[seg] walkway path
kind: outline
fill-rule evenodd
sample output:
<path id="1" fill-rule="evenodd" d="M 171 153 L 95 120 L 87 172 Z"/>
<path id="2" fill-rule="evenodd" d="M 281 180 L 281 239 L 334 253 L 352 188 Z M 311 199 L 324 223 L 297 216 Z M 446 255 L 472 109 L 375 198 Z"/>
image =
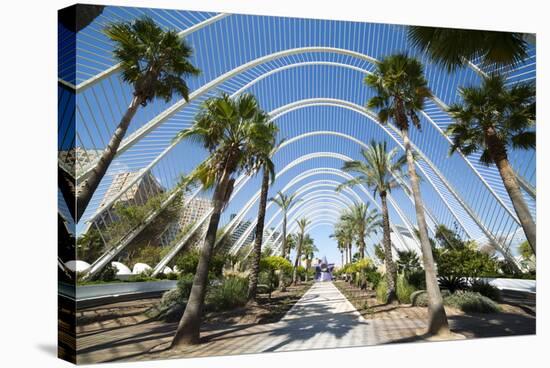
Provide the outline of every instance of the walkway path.
<path id="1" fill-rule="evenodd" d="M 143 325 L 143 329 L 136 336 L 136 331 L 112 331 L 97 337 L 103 341 L 99 350 L 96 342 L 79 339 L 79 363 L 115 360 L 144 360 L 175 357 L 189 357 L 284 351 L 288 351 L 372 345 L 394 341 L 415 335 L 415 331 L 426 327 L 423 321 L 412 319 L 391 319 L 365 320 L 340 291 L 331 282 L 315 283 L 279 322 L 268 324 L 258 324 L 230 327 L 213 331 L 202 331 L 201 336 L 207 341 L 195 346 L 186 347 L 181 350 L 165 350 L 176 328 L 175 324 L 158 323 Z M 152 354 L 144 353 L 152 349 L 157 351 Z M 113 336 L 108 335 L 114 332 Z"/>

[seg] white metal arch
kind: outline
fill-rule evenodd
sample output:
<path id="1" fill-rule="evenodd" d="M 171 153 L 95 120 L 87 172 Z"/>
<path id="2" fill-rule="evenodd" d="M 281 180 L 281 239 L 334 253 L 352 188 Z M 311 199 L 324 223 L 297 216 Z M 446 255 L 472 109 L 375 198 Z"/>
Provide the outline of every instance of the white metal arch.
<path id="1" fill-rule="evenodd" d="M 412 148 L 433 171 L 461 206 L 491 242 L 504 256 L 508 260 L 517 264 L 517 260 L 505 250 L 491 232 L 485 226 L 470 207 L 466 203 L 462 198 L 450 184 L 439 170 L 414 143 L 411 143 Z M 278 117 L 283 113 L 295 110 L 304 106 L 315 106 L 324 105 L 342 107 L 359 113 L 374 121 L 381 126 L 396 143 L 404 150 L 403 145 L 382 125 L 378 121 L 376 116 L 370 111 L 360 106 L 344 100 L 320 98 L 314 98 L 294 102 L 278 109 Z M 439 190 L 433 183 L 430 176 L 425 171 L 423 167 L 416 161 L 416 166 L 421 170 L 426 178 L 433 186 L 438 193 Z M 512 214 L 507 206 L 503 207 L 519 225 L 519 220 Z M 390 124 L 386 124 L 397 134 L 399 134 L 396 128 Z M 454 217 L 459 221 L 460 217 L 457 214 L 452 211 Z M 467 232 L 467 227 L 463 229 Z"/>
<path id="2" fill-rule="evenodd" d="M 316 189 L 305 194 L 301 199 L 303 201 L 307 201 L 312 199 L 321 198 L 329 198 L 336 197 L 336 194 L 334 194 L 334 190 L 320 189 L 317 190 L 318 187 L 325 187 L 330 186 L 334 188 L 335 184 L 331 185 L 327 183 L 328 184 L 324 184 L 314 183 L 316 184 L 306 187 L 302 188 L 302 190 L 295 193 L 298 193 L 296 198 L 298 199 L 303 193 L 312 189 Z M 249 224 L 247 228 L 231 248 L 231 253 L 236 253 L 244 244 L 244 243 L 251 233 L 253 230 L 254 232 L 257 222 L 257 217 Z M 264 228 L 268 229 L 275 217 L 276 216 L 272 216 L 270 220 L 265 224 Z M 340 196 L 347 201 L 348 205 L 351 205 L 355 202 L 351 200 L 346 196 Z M 267 205 L 266 210 L 267 212 Z"/>
<path id="3" fill-rule="evenodd" d="M 362 148 L 367 149 L 368 145 L 356 138 L 352 136 L 340 132 L 332 131 L 314 131 L 310 132 L 304 133 L 292 138 L 285 141 L 278 147 L 277 151 L 292 143 L 311 136 L 322 135 L 331 135 L 340 137 L 351 141 L 361 146 Z M 430 178 L 429 182 L 453 216 L 461 226 L 469 237 L 473 239 L 472 235 L 467 228 L 462 222 L 460 216 L 457 216 L 443 195 L 438 189 Z M 399 182 L 400 186 L 404 189 L 405 194 L 414 205 L 414 200 L 408 192 L 411 190 L 407 187 L 403 187 L 405 183 Z M 428 209 L 427 213 L 430 218 L 432 222 L 437 223 L 434 217 L 431 213 L 432 212 Z"/>
<path id="4" fill-rule="evenodd" d="M 281 66 L 264 73 L 257 77 L 235 92 L 232 96 L 236 96 L 257 83 L 271 75 L 292 68 L 313 65 L 327 65 L 346 68 L 367 74 L 373 74 L 369 70 L 357 67 L 349 64 L 338 62 L 314 61 L 308 62 L 299 62 Z M 488 189 L 491 193 L 503 207 L 508 208 L 497 194 L 487 182 L 467 157 L 458 149 L 457 154 L 463 159 L 467 165 Z M 439 126 L 426 112 L 422 110 L 421 113 L 443 138 L 451 145 L 453 140 L 446 134 L 443 131 Z M 524 189 L 532 198 L 536 198 L 536 193 L 533 187 L 522 177 L 516 174 L 516 176 Z M 436 96 L 433 96 L 432 99 L 437 106 L 441 109 L 441 111 L 446 113 L 448 106 L 440 99 Z M 473 70 L 482 76 L 486 76 L 486 74 L 481 71 L 473 64 L 469 63 Z"/>
<path id="5" fill-rule="evenodd" d="M 288 49 L 277 52 L 258 58 L 231 70 L 203 86 L 191 93 L 189 102 L 196 98 L 200 97 L 210 89 L 214 88 L 228 79 L 251 68 L 263 63 L 287 56 L 301 53 L 314 52 L 320 52 L 335 53 L 349 56 L 365 60 L 371 63 L 378 61 L 373 57 L 353 51 L 344 49 L 328 47 L 301 47 L 303 48 Z M 131 136 L 126 139 L 122 142 L 117 154 L 121 153 L 163 121 L 167 119 L 188 103 L 182 99 L 177 103 L 170 107 L 139 129 Z M 468 159 L 460 153 L 461 156 L 482 182 L 513 219 L 519 224 L 519 221 L 513 212 L 503 203 L 501 199 L 473 166 Z M 164 150 L 143 172 L 146 172 L 174 147 L 179 142 L 174 142 Z M 423 112 L 423 113 L 431 123 L 449 142 L 450 140 L 431 118 Z M 443 110 L 447 109 L 445 104 L 435 96 L 433 101 Z M 357 70 L 358 68 L 342 63 L 330 63 L 330 65 L 336 65 L 346 67 Z M 264 74 L 246 85 L 247 88 L 261 79 Z M 272 70 L 268 73 L 272 74 L 282 68 L 290 67 L 295 64 L 292 64 Z M 140 179 L 139 174 L 132 182 L 127 185 L 128 188 Z M 78 178 L 83 181 L 90 172 L 85 172 Z M 127 190 L 126 186 L 120 192 Z M 363 69 L 361 70 L 367 73 L 369 72 Z M 245 89 L 243 87 L 238 92 Z M 97 213 L 94 218 L 99 214 Z"/>
<path id="6" fill-rule="evenodd" d="M 374 203 L 375 206 L 381 211 L 380 205 L 374 199 L 369 191 L 362 185 L 359 185 L 355 187 L 361 190 L 367 197 L 370 202 Z M 349 174 L 344 172 L 340 169 L 335 169 L 331 168 L 332 171 L 331 174 L 342 177 L 346 179 L 350 179 L 354 177 Z M 407 227 L 410 233 L 415 234 L 411 227 L 409 221 L 405 217 L 401 211 L 397 211 L 398 215 L 401 219 L 405 227 Z M 394 226 L 393 222 L 389 222 L 392 229 L 398 236 L 403 244 L 407 244 L 401 237 L 401 233 L 396 230 Z M 418 239 L 412 235 L 415 241 L 420 248 L 420 245 Z M 395 206 L 399 206 L 393 201 L 391 201 L 390 204 L 395 207 Z M 282 224 L 282 219 L 279 223 Z M 390 195 L 387 197 L 389 198 L 392 196 Z M 307 172 L 300 174 L 306 174 Z"/>
<path id="7" fill-rule="evenodd" d="M 318 169 L 310 169 L 294 178 L 283 188 L 283 192 L 287 191 L 290 187 L 312 175 L 316 174 L 312 172 Z M 326 168 L 329 173 L 346 179 L 350 179 L 354 177 L 349 174 L 344 172 L 340 169 Z M 371 194 L 362 184 L 356 187 L 364 192 L 367 198 L 376 205 L 379 210 L 381 210 L 380 206 L 374 199 Z M 401 211 L 397 211 L 403 222 L 405 226 L 410 227 L 410 222 L 406 219 Z M 279 209 L 270 219 L 267 223 L 265 227 L 269 227 L 272 221 L 281 213 L 281 209 Z M 239 242 L 234 246 L 238 248 L 242 246 L 242 242 Z M 393 200 L 389 203 L 393 206 L 398 206 Z M 282 218 L 281 220 L 278 226 L 282 225 Z M 253 224 L 258 220 L 256 219 Z M 388 196 L 390 199 L 391 195 Z M 308 183 L 306 186 L 310 184 Z M 246 237 L 242 239 L 244 240 Z"/>

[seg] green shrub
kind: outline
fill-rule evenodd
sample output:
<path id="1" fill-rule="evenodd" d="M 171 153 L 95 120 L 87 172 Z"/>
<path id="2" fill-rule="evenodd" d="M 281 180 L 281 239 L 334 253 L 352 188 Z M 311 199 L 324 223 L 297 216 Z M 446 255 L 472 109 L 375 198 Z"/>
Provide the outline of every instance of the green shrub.
<path id="1" fill-rule="evenodd" d="M 221 283 L 212 287 L 208 297 L 208 302 L 209 306 L 212 310 L 217 311 L 232 309 L 241 306 L 245 305 L 248 299 L 248 279 L 235 276 L 232 276 L 221 280 Z"/>
<path id="2" fill-rule="evenodd" d="M 172 272 L 165 274 L 166 278 L 166 279 L 171 280 L 178 280 L 179 276 L 178 274 L 174 272 Z"/>
<path id="3" fill-rule="evenodd" d="M 452 306 L 461 310 L 464 312 L 485 313 L 495 313 L 501 310 L 499 305 L 492 300 L 476 292 L 466 291 L 459 291 L 443 299 L 446 305 Z"/>
<path id="4" fill-rule="evenodd" d="M 179 256 L 175 262 L 175 264 L 180 272 L 184 274 L 195 274 L 198 264 L 200 256 L 200 251 L 193 249 Z M 225 261 L 224 257 L 216 254 L 212 256 L 210 261 L 209 268 L 209 277 L 214 278 L 220 277 L 222 274 L 223 268 Z"/>
<path id="5" fill-rule="evenodd" d="M 181 274 L 177 282 L 177 289 L 180 291 L 182 298 L 186 299 L 189 297 L 193 283 L 194 275 L 192 274 Z"/>
<path id="6" fill-rule="evenodd" d="M 441 253 L 437 260 L 437 265 L 439 276 L 475 277 L 479 277 L 487 275 L 491 275 L 497 273 L 499 266 L 498 262 L 488 254 L 479 251 L 465 246 L 461 249 L 453 249 L 447 250 Z"/>
<path id="7" fill-rule="evenodd" d="M 466 290 L 468 287 L 468 285 L 465 278 L 458 276 L 440 276 L 438 279 L 439 284 L 440 288 L 446 289 L 453 293 L 459 290 Z"/>
<path id="8" fill-rule="evenodd" d="M 497 302 L 501 300 L 501 294 L 499 289 L 488 282 L 484 280 L 478 279 L 474 279 L 471 283 L 470 288 L 469 288 L 472 292 L 476 292 Z"/>
<path id="9" fill-rule="evenodd" d="M 130 276 L 127 281 L 130 282 L 140 282 L 157 281 L 158 279 L 150 276 L 150 272 L 148 272 L 147 271 L 139 274 Z"/>
<path id="10" fill-rule="evenodd" d="M 381 279 L 376 288 L 376 296 L 378 301 L 382 303 L 386 303 L 387 301 L 388 292 L 387 283 L 385 279 Z"/>
<path id="11" fill-rule="evenodd" d="M 116 267 L 111 264 L 108 264 L 108 265 L 104 267 L 102 271 L 99 274 L 96 279 L 100 281 L 105 281 L 105 282 L 109 281 L 113 281 L 116 279 L 117 269 Z"/>
<path id="12" fill-rule="evenodd" d="M 418 290 L 421 290 L 426 288 L 425 281 L 425 274 L 423 270 L 418 270 L 416 271 L 408 272 L 404 274 L 408 283 L 413 286 Z"/>
<path id="13" fill-rule="evenodd" d="M 373 267 L 368 269 L 365 272 L 367 282 L 370 283 L 371 287 L 375 290 L 382 279 L 382 275 Z"/>
<path id="14" fill-rule="evenodd" d="M 410 303 L 410 297 L 413 292 L 416 291 L 416 288 L 408 283 L 408 282 L 404 275 L 400 274 L 402 275 L 398 275 L 396 289 L 397 297 L 400 303 Z"/>
<path id="15" fill-rule="evenodd" d="M 146 313 L 147 316 L 165 321 L 166 322 L 174 322 L 178 321 L 181 317 L 184 311 L 185 302 L 188 296 L 184 296 L 179 288 L 175 288 L 164 293 L 159 303 L 155 306 L 149 309 Z"/>
<path id="16" fill-rule="evenodd" d="M 414 306 L 427 307 L 428 305 L 428 298 L 426 290 L 417 290 L 410 295 L 410 303 Z M 445 300 L 445 298 L 451 295 L 449 291 L 447 290 L 441 290 L 441 294 L 443 299 Z"/>

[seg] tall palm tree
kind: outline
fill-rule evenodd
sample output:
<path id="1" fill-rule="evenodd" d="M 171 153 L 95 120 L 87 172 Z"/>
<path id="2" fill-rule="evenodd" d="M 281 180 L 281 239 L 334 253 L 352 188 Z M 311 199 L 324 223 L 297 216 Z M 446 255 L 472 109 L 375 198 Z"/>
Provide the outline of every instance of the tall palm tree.
<path id="1" fill-rule="evenodd" d="M 302 219 L 297 220 L 298 230 L 297 242 L 296 257 L 293 272 L 293 283 L 295 286 L 298 282 L 297 268 L 299 266 L 302 253 L 302 249 L 306 235 L 305 231 L 306 227 L 310 224 L 310 221 L 305 218 L 300 218 Z"/>
<path id="2" fill-rule="evenodd" d="M 365 83 L 376 91 L 376 95 L 368 101 L 367 106 L 378 110 L 377 116 L 382 124 L 392 120 L 400 131 L 402 136 L 406 154 L 409 175 L 414 199 L 425 271 L 428 299 L 428 332 L 432 334 L 448 334 L 449 330 L 440 290 L 438 285 L 432 251 L 429 240 L 423 202 L 420 191 L 419 180 L 414 165 L 414 159 L 409 136 L 410 124 L 420 129 L 420 119 L 416 113 L 423 108 L 425 99 L 432 96 L 423 73 L 423 66 L 418 60 L 411 58 L 404 54 L 395 54 L 387 57 L 377 63 L 377 69 L 373 74 L 366 76 Z"/>
<path id="3" fill-rule="evenodd" d="M 343 214 L 342 219 L 350 224 L 354 231 L 354 236 L 361 259 L 365 257 L 366 242 L 365 238 L 373 234 L 376 234 L 379 226 L 381 225 L 380 216 L 376 209 L 369 210 L 369 204 L 361 203 L 356 203 Z"/>
<path id="4" fill-rule="evenodd" d="M 262 159 L 269 154 L 277 128 L 269 119 L 268 115 L 261 110 L 255 97 L 250 94 L 243 94 L 234 99 L 224 93 L 217 97 L 209 98 L 203 105 L 192 126 L 180 132 L 176 138 L 187 139 L 199 143 L 209 152 L 209 156 L 193 170 L 186 182 L 200 181 L 205 188 L 214 188 L 212 200 L 213 207 L 192 287 L 185 310 L 171 346 L 199 343 L 200 328 L 208 277 L 209 265 L 216 241 L 216 235 L 222 210 L 227 203 L 233 190 L 234 176 L 240 173 L 253 174 L 262 163 Z"/>
<path id="5" fill-rule="evenodd" d="M 293 249 L 296 249 L 297 238 L 297 234 L 288 234 L 286 239 L 286 251 L 285 253 L 286 259 L 290 260 L 290 254 Z"/>
<path id="6" fill-rule="evenodd" d="M 410 26 L 408 33 L 409 39 L 413 45 L 425 52 L 436 62 L 451 71 L 475 59 L 481 59 L 482 66 L 486 67 L 492 65 L 497 68 L 517 64 L 527 56 L 528 44 L 526 40 L 526 35 L 521 33 L 443 28 L 432 27 Z"/>
<path id="7" fill-rule="evenodd" d="M 180 38 L 175 30 L 164 30 L 150 18 L 144 17 L 132 22 L 123 22 L 110 25 L 103 31 L 116 44 L 113 54 L 122 64 L 122 79 L 134 87 L 132 100 L 91 174 L 79 187 L 77 191 L 77 221 L 80 219 L 100 182 L 114 158 L 131 122 L 139 106 L 145 106 L 157 98 L 161 98 L 167 102 L 171 100 L 174 94 L 182 96 L 187 101 L 189 97 L 189 90 L 185 78 L 199 74 L 200 70 L 193 66 L 189 60 L 193 52 L 191 47 L 185 40 Z"/>
<path id="8" fill-rule="evenodd" d="M 352 248 L 354 237 L 354 229 L 353 224 L 345 219 L 345 215 L 347 211 L 342 211 L 335 227 L 334 234 L 330 236 L 341 240 L 343 248 L 345 252 L 346 264 L 352 262 Z"/>
<path id="9" fill-rule="evenodd" d="M 287 217 L 289 210 L 300 200 L 296 200 L 296 193 L 288 195 L 283 193 L 284 192 L 279 191 L 276 197 L 269 199 L 281 208 L 283 214 L 282 241 L 282 252 L 281 256 L 286 259 L 287 253 Z M 284 291 L 285 288 L 283 274 L 281 271 L 279 274 L 279 288 Z"/>
<path id="10" fill-rule="evenodd" d="M 341 262 L 342 266 L 347 263 L 347 246 L 345 242 L 345 235 L 343 230 L 339 223 L 337 223 L 334 228 L 334 232 L 333 233 L 329 235 L 329 237 L 335 239 L 337 243 L 337 249 L 340 251 L 341 255 Z M 345 254 L 345 260 L 344 257 L 344 252 Z"/>
<path id="11" fill-rule="evenodd" d="M 269 189 L 270 179 L 272 183 L 275 179 L 274 165 L 269 156 L 267 156 L 261 159 L 262 180 L 259 206 L 258 211 L 258 218 L 255 233 L 253 261 L 249 278 L 249 283 L 248 296 L 249 300 L 255 298 L 257 289 L 261 255 L 261 249 L 263 238 L 266 209 L 267 199 Z M 273 136 L 270 152 L 271 153 L 275 145 L 275 136 Z"/>
<path id="12" fill-rule="evenodd" d="M 392 257 L 389 214 L 387 202 L 387 195 L 393 188 L 398 187 L 406 175 L 403 171 L 403 167 L 406 162 L 406 156 L 397 157 L 398 151 L 397 147 L 388 152 L 386 142 L 378 143 L 372 140 L 368 148 L 361 151 L 362 161 L 350 161 L 345 163 L 343 167 L 344 171 L 357 174 L 357 176 L 345 182 L 337 188 L 339 190 L 344 187 L 352 187 L 359 184 L 364 184 L 373 190 L 374 196 L 379 195 L 381 200 L 382 214 L 384 259 L 386 270 L 386 277 L 388 292 L 388 303 L 398 302 L 396 291 L 397 272 Z"/>
<path id="13" fill-rule="evenodd" d="M 306 283 L 308 280 L 308 274 L 314 255 L 315 257 L 315 252 L 318 252 L 318 248 L 314 245 L 314 240 L 308 233 L 304 238 L 302 249 L 303 259 L 305 260 L 306 264 Z"/>
<path id="14" fill-rule="evenodd" d="M 536 98 L 535 85 L 528 83 L 516 84 L 509 88 L 505 87 L 505 79 L 497 74 L 484 79 L 480 87 L 466 87 L 459 90 L 463 101 L 449 107 L 449 113 L 455 121 L 448 127 L 447 131 L 452 139 L 451 153 L 459 150 L 466 155 L 481 151 L 480 162 L 486 165 L 495 164 L 498 170 L 532 250 L 536 255 L 536 225 L 527 206 L 513 170 L 508 159 L 508 152 L 509 148 L 518 149 L 534 149 L 536 145 L 535 121 L 536 115 L 535 96 Z"/>

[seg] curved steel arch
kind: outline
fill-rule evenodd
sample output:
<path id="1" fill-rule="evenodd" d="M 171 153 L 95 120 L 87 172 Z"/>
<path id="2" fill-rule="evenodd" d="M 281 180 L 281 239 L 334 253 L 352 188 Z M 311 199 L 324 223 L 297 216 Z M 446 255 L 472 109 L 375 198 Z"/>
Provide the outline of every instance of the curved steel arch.
<path id="1" fill-rule="evenodd" d="M 355 187 L 362 190 L 365 194 L 371 203 L 372 202 L 381 211 L 381 208 L 379 204 L 374 199 L 369 191 L 362 185 L 359 185 Z M 399 216 L 403 222 L 403 226 L 407 228 L 412 235 L 414 232 L 411 227 L 409 222 L 406 218 L 401 211 L 397 211 Z M 343 178 L 350 179 L 354 177 L 347 173 L 346 173 L 340 169 L 330 169 L 336 171 L 331 174 L 343 177 Z M 403 244 L 407 244 L 401 237 L 400 232 L 397 232 L 395 228 L 393 223 L 389 223 L 391 227 L 398 236 Z M 418 239 L 413 235 L 413 238 L 417 244 L 418 248 L 420 245 Z M 398 206 L 393 200 L 390 204 L 396 208 Z M 391 195 L 387 196 L 391 198 Z M 304 172 L 300 175 L 305 174 Z M 315 168 L 311 170 L 316 170 Z"/>
<path id="2" fill-rule="evenodd" d="M 291 227 L 289 227 L 289 234 L 296 230 L 296 226 L 295 221 L 302 216 L 307 213 L 308 219 L 312 213 L 312 209 L 317 208 L 314 206 L 305 206 L 300 208 L 300 209 L 292 218 L 289 222 L 291 223 Z M 399 241 L 401 242 L 405 249 L 410 249 L 407 244 L 402 238 L 401 236 L 398 236 Z M 282 234 L 278 234 L 280 235 L 272 242 L 276 244 L 280 241 Z M 394 224 L 390 224 L 394 232 L 396 231 Z M 321 211 L 326 207 L 320 206 L 319 206 L 318 210 Z M 332 213 L 335 215 L 340 216 L 341 212 L 337 213 Z M 420 250 L 420 246 L 421 245 L 417 244 L 418 250 Z M 395 247 L 392 241 L 392 245 L 395 250 Z M 275 229 L 279 229 L 276 226 Z M 416 238 L 414 238 L 416 242 Z"/>
<path id="3" fill-rule="evenodd" d="M 60 82 L 67 84 L 71 87 L 77 92 L 81 92 L 86 89 L 90 87 L 104 79 L 121 69 L 122 63 L 117 63 L 92 77 L 86 80 L 75 86 L 70 83 L 66 82 L 59 78 Z M 224 13 L 220 13 L 194 25 L 178 32 L 178 36 L 182 38 L 209 25 L 232 14 Z"/>
<path id="4" fill-rule="evenodd" d="M 487 237 L 496 248 L 510 261 L 517 264 L 517 260 L 505 250 L 491 232 L 485 226 L 473 211 L 450 184 L 439 170 L 415 144 L 411 142 L 412 148 L 434 172 L 457 201 L 479 228 Z M 297 101 L 286 105 L 278 109 L 276 117 L 278 117 L 285 113 L 298 109 L 304 106 L 313 106 L 324 105 L 342 107 L 359 113 L 374 121 L 384 129 L 393 140 L 397 143 L 400 148 L 404 150 L 404 146 L 382 125 L 378 121 L 377 117 L 369 110 L 348 101 L 335 99 L 319 98 L 315 98 Z M 430 175 L 427 174 L 422 166 L 415 162 L 417 167 L 421 170 L 424 175 L 432 184 Z M 396 128 L 390 124 L 386 124 L 393 130 L 395 134 L 399 134 Z M 506 206 L 502 207 L 510 214 L 510 209 Z M 510 216 L 519 224 L 519 220 L 514 216 Z M 454 217 L 458 220 L 459 217 L 452 211 Z M 433 185 L 435 190 L 439 191 L 435 185 Z"/>
<path id="5" fill-rule="evenodd" d="M 326 189 L 312 191 L 308 192 L 311 189 L 316 189 L 317 187 L 321 187 L 332 186 L 328 184 L 323 184 L 313 183 L 316 184 L 307 187 L 301 188 L 303 190 L 294 193 L 299 193 L 296 198 L 301 195 L 305 192 L 307 192 L 302 199 L 303 201 L 312 200 L 311 195 L 314 194 L 313 198 L 326 197 L 332 197 L 337 195 L 334 194 L 334 190 L 330 191 Z M 232 253 L 236 253 L 243 246 L 245 241 L 251 233 L 253 230 L 254 232 L 257 222 L 257 218 L 250 223 L 247 228 L 231 248 L 230 250 Z M 264 228 L 268 228 L 274 219 L 280 212 L 279 210 L 276 215 L 271 217 L 270 221 L 265 224 Z M 346 196 L 342 196 L 338 198 L 344 198 L 349 202 L 346 202 L 350 205 L 354 203 L 354 202 Z M 323 191 L 323 194 L 319 195 L 317 194 Z M 333 195 L 328 195 L 329 192 L 333 193 Z M 268 209 L 266 206 L 266 211 Z"/>
<path id="6" fill-rule="evenodd" d="M 305 176 L 309 171 L 318 170 L 316 169 L 310 169 L 294 178 L 283 188 L 283 192 L 298 182 L 308 177 L 309 175 Z M 327 168 L 327 170 L 332 170 L 331 174 L 344 178 L 349 179 L 353 178 L 353 176 L 341 170 L 342 169 Z M 361 189 L 365 194 L 369 200 L 375 204 L 379 210 L 381 210 L 380 206 L 374 199 L 370 193 L 362 184 L 356 187 Z M 410 228 L 410 222 L 406 218 L 401 211 L 397 211 L 398 215 L 406 226 L 412 231 Z M 276 214 L 272 215 L 269 221 L 267 222 L 266 227 L 269 227 L 274 218 L 280 214 L 281 210 L 279 209 Z M 398 206 L 392 199 L 391 204 L 393 207 Z M 234 245 L 238 247 L 242 246 L 242 243 Z M 349 157 L 345 156 L 344 157 L 349 159 Z"/>
<path id="7" fill-rule="evenodd" d="M 254 79 L 232 94 L 233 97 L 241 93 L 245 90 L 269 76 L 288 69 L 305 66 L 314 65 L 326 65 L 346 68 L 367 74 L 373 74 L 369 70 L 357 67 L 349 64 L 338 62 L 316 61 L 311 61 L 307 62 L 299 62 L 281 66 L 264 73 Z M 470 169 L 482 182 L 489 190 L 492 195 L 497 199 L 502 206 L 507 207 L 498 195 L 486 181 L 473 164 L 460 150 L 457 150 L 458 155 L 462 158 Z M 451 146 L 452 140 L 424 110 L 420 112 L 436 130 Z M 536 190 L 531 186 L 527 180 L 513 171 L 523 189 L 533 198 L 536 198 Z M 432 96 L 432 99 L 442 112 L 446 112 L 448 110 L 449 106 L 436 96 Z M 471 63 L 472 68 L 477 72 L 479 70 Z M 487 76 L 484 74 L 479 74 L 482 76 Z"/>
<path id="8" fill-rule="evenodd" d="M 279 150 L 286 146 L 299 140 L 305 138 L 312 136 L 319 135 L 331 135 L 341 137 L 349 140 L 359 145 L 365 149 L 369 146 L 357 138 L 340 132 L 332 131 L 314 131 L 301 134 L 285 141 L 279 146 L 277 150 Z M 429 182 L 442 200 L 445 205 L 449 210 L 453 216 L 463 229 L 470 238 L 473 238 L 472 235 L 467 228 L 462 222 L 460 217 L 456 215 L 451 207 L 446 200 L 442 194 L 435 185 L 431 179 L 429 179 Z M 406 184 L 400 181 L 397 181 L 404 190 L 405 194 L 414 205 L 414 200 L 410 194 L 408 193 L 410 190 Z M 435 218 L 431 213 L 431 211 L 427 208 L 427 213 L 430 218 L 432 222 L 436 223 Z"/>
<path id="9" fill-rule="evenodd" d="M 342 137 L 352 141 L 360 145 L 365 148 L 369 147 L 356 138 L 343 133 L 331 131 L 318 131 L 316 132 L 308 132 L 292 138 L 280 145 L 274 153 L 281 149 L 285 146 L 306 137 L 321 134 L 328 134 Z M 423 172 L 436 192 L 441 198 L 443 202 L 457 221 L 466 232 L 471 239 L 472 237 L 467 227 L 462 222 L 460 218 L 454 211 L 445 198 L 428 176 L 422 169 L 422 167 L 418 166 Z M 244 215 L 252 206 L 259 197 L 261 191 L 257 191 L 256 195 L 250 199 L 243 209 L 233 220 L 230 224 L 227 229 L 228 230 L 241 219 Z M 382 127 L 396 142 L 399 146 L 400 142 L 394 137 L 382 126 Z M 428 213 L 429 216 L 434 224 L 436 222 L 429 210 Z M 279 116 L 292 110 L 283 110 Z M 242 179 L 243 185 L 247 182 L 247 179 Z M 410 200 L 414 203 L 414 200 L 407 194 Z M 234 192 L 236 193 L 242 188 L 240 188 Z M 241 183 L 242 176 L 239 180 Z"/>
<path id="10" fill-rule="evenodd" d="M 263 63 L 287 56 L 301 53 L 314 52 L 323 52 L 341 54 L 365 60 L 371 63 L 376 63 L 376 59 L 364 54 L 350 50 L 331 47 L 302 47 L 300 48 L 288 49 L 273 53 L 253 60 L 229 71 L 201 87 L 190 94 L 188 103 L 183 99 L 173 105 L 165 110 L 143 126 L 122 142 L 117 153 L 117 155 L 126 150 L 160 123 L 167 119 L 184 106 L 193 100 L 201 96 L 209 90 L 215 87 L 236 75 Z M 466 157 L 460 153 L 461 156 L 491 193 L 516 222 L 519 224 L 519 221 L 515 215 L 494 191 Z M 175 146 L 179 142 L 173 142 L 143 171 L 145 173 Z M 448 141 L 450 140 L 431 118 L 423 112 L 427 118 Z M 435 96 L 434 101 L 442 110 L 446 110 L 446 105 Z M 135 179 L 124 188 L 119 191 L 122 192 L 139 180 L 141 175 L 137 175 Z M 86 171 L 78 179 L 83 181 L 91 171 Z M 347 63 L 339 66 L 350 67 Z M 99 211 L 93 216 L 95 219 L 100 212 Z M 333 63 L 330 65 L 335 65 L 340 63 Z"/>

